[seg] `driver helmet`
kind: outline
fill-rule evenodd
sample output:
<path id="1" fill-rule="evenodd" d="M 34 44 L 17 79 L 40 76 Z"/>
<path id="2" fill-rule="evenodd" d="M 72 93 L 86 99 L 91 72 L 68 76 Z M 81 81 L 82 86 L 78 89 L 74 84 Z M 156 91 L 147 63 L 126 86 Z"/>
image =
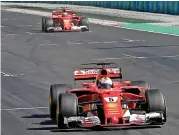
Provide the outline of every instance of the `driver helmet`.
<path id="1" fill-rule="evenodd" d="M 68 15 L 65 11 L 62 15 L 62 17 L 67 17 Z"/>
<path id="2" fill-rule="evenodd" d="M 108 74 L 107 70 L 103 69 L 105 70 L 101 70 L 101 74 L 100 72 L 101 76 L 101 78 L 99 80 L 98 87 L 101 88 L 111 88 L 112 86 L 112 80 L 107 76 Z"/>
<path id="3" fill-rule="evenodd" d="M 111 88 L 112 86 L 112 80 L 108 77 L 104 77 L 102 78 L 101 79 L 99 83 L 100 87 L 101 88 Z"/>

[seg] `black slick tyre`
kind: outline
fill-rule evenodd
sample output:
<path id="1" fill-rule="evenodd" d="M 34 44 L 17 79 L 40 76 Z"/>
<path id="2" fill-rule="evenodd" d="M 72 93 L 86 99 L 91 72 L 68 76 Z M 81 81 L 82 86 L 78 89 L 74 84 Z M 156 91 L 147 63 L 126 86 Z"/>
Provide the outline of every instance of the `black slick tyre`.
<path id="1" fill-rule="evenodd" d="M 44 32 L 47 33 L 53 31 L 51 30 L 47 29 L 50 27 L 53 27 L 53 20 L 50 18 L 45 18 L 44 21 Z"/>
<path id="2" fill-rule="evenodd" d="M 61 93 L 61 95 L 60 93 L 58 97 L 57 110 L 57 115 L 56 119 L 58 127 L 61 128 L 68 128 L 67 126 L 68 124 L 66 120 L 69 117 L 77 116 L 78 114 L 78 99 L 76 95 L 77 94 L 65 93 Z"/>
<path id="3" fill-rule="evenodd" d="M 81 17 L 80 20 L 79 25 L 82 26 L 86 26 L 88 28 L 83 28 L 82 31 L 84 32 L 85 31 L 89 31 L 89 19 L 86 17 Z"/>
<path id="4" fill-rule="evenodd" d="M 70 88 L 69 85 L 65 84 L 53 84 L 53 86 L 52 84 L 50 88 L 49 99 L 49 107 L 50 117 L 53 121 L 54 120 L 56 119 L 56 113 L 57 99 L 58 94 L 64 92 L 62 91 L 66 90 Z"/>
<path id="5" fill-rule="evenodd" d="M 42 17 L 42 24 L 41 22 L 42 27 L 42 31 L 43 33 L 45 29 L 44 25 L 45 27 L 45 18 L 47 17 Z"/>
<path id="6" fill-rule="evenodd" d="M 166 101 L 164 96 L 162 92 L 158 89 L 153 89 L 146 91 L 146 97 L 147 107 L 148 105 L 147 110 L 147 112 L 162 112 L 164 117 L 163 123 L 164 121 L 164 124 L 167 120 L 167 114 Z"/>

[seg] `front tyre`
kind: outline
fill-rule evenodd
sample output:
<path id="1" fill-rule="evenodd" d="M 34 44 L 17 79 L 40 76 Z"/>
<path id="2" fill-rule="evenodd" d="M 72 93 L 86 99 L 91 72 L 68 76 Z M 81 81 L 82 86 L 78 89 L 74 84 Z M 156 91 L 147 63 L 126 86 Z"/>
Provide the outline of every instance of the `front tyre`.
<path id="1" fill-rule="evenodd" d="M 86 26 L 88 28 L 82 28 L 82 32 L 89 31 L 89 19 L 86 17 L 81 17 L 80 20 L 79 24 L 81 25 L 79 26 Z"/>
<path id="2" fill-rule="evenodd" d="M 45 18 L 44 21 L 44 32 L 47 33 L 53 31 L 51 30 L 50 30 L 47 28 L 52 27 L 53 27 L 53 19 L 49 18 Z"/>
<path id="3" fill-rule="evenodd" d="M 147 105 L 148 107 L 147 112 L 162 112 L 163 114 L 164 119 L 163 122 L 165 123 L 167 120 L 167 114 L 166 101 L 164 96 L 160 90 L 156 89 L 152 89 L 147 91 L 146 92 L 146 99 Z"/>
<path id="4" fill-rule="evenodd" d="M 67 118 L 70 117 L 77 116 L 78 114 L 78 99 L 76 95 L 77 94 L 65 93 L 61 93 L 60 95 L 59 93 L 57 107 L 56 113 L 57 115 L 56 119 L 57 117 L 57 124 L 59 128 L 66 128 L 68 127 Z"/>
<path id="5" fill-rule="evenodd" d="M 42 17 L 42 24 L 41 22 L 42 27 L 42 31 L 43 33 L 45 29 L 44 25 L 45 27 L 45 21 L 46 17 Z"/>

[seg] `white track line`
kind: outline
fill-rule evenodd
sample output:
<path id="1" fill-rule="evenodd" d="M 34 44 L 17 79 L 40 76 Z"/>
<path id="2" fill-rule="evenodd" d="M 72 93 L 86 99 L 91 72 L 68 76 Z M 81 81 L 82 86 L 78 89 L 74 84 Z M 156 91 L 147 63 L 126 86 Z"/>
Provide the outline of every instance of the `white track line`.
<path id="1" fill-rule="evenodd" d="M 48 109 L 50 107 L 33 107 L 31 108 L 2 108 L 1 111 L 10 111 L 23 110 L 28 110 L 41 109 Z"/>
<path id="2" fill-rule="evenodd" d="M 1 74 L 1 76 L 6 77 L 15 77 L 25 75 L 22 73 L 18 74 L 12 73 L 6 73 L 1 71 L 2 76 Z"/>
<path id="3" fill-rule="evenodd" d="M 59 44 L 39 44 L 39 46 L 57 46 Z"/>
<path id="4" fill-rule="evenodd" d="M 124 54 L 122 55 L 128 57 L 132 58 L 136 58 L 136 56 L 128 55 L 129 54 Z"/>
<path id="5" fill-rule="evenodd" d="M 144 42 L 146 40 L 135 40 L 124 38 L 120 38 L 123 40 L 125 41 L 123 42 Z"/>
<path id="6" fill-rule="evenodd" d="M 28 32 L 26 32 L 26 34 L 30 34 L 30 35 L 34 33 Z"/>
<path id="7" fill-rule="evenodd" d="M 92 41 L 94 42 L 88 42 L 88 44 L 102 44 L 100 43 L 106 44 L 115 43 L 119 41 L 106 41 L 102 42 L 96 41 Z"/>
<path id="8" fill-rule="evenodd" d="M 87 42 L 86 44 L 109 44 L 116 43 L 120 41 L 90 41 L 92 42 Z M 73 42 L 67 41 L 67 44 L 85 44 L 80 42 Z"/>
<path id="9" fill-rule="evenodd" d="M 162 58 L 174 58 L 179 57 L 179 55 L 163 56 L 159 56 L 151 57 L 146 57 L 142 56 L 138 57 L 130 55 L 124 54 L 123 55 L 127 57 L 112 58 L 106 58 L 92 59 L 93 60 L 98 60 L 96 61 L 100 60 L 99 61 L 107 60 L 111 60 L 124 59 L 149 59 Z"/>
<path id="10" fill-rule="evenodd" d="M 18 34 L 13 33 L 9 34 L 4 35 L 6 36 L 9 36 L 20 35 Z"/>
<path id="11" fill-rule="evenodd" d="M 15 74 L 8 74 L 4 72 L 1 71 L 2 76 L 7 76 L 10 77 L 8 76 L 13 77 L 18 76 Z"/>

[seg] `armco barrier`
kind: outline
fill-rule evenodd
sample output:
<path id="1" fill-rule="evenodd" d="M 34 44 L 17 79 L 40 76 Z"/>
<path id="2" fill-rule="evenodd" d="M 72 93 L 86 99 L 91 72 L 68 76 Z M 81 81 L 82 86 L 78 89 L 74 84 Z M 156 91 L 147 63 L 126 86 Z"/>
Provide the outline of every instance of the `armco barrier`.
<path id="1" fill-rule="evenodd" d="M 145 12 L 159 13 L 166 14 L 179 15 L 179 1 L 54 1 L 49 3 L 60 4 L 68 4 L 79 5 L 92 6 L 108 8 L 118 9 L 129 10 Z"/>
<path id="2" fill-rule="evenodd" d="M 179 1 L 47 1 L 39 2 L 41 1 L 36 1 L 38 3 L 43 3 L 60 4 L 70 4 L 75 5 L 92 6 L 108 8 L 119 9 L 125 10 L 129 10 L 145 12 L 159 13 L 166 14 L 179 15 Z M 24 1 L 28 3 L 29 2 L 35 3 L 35 1 L 26 1 Z"/>

